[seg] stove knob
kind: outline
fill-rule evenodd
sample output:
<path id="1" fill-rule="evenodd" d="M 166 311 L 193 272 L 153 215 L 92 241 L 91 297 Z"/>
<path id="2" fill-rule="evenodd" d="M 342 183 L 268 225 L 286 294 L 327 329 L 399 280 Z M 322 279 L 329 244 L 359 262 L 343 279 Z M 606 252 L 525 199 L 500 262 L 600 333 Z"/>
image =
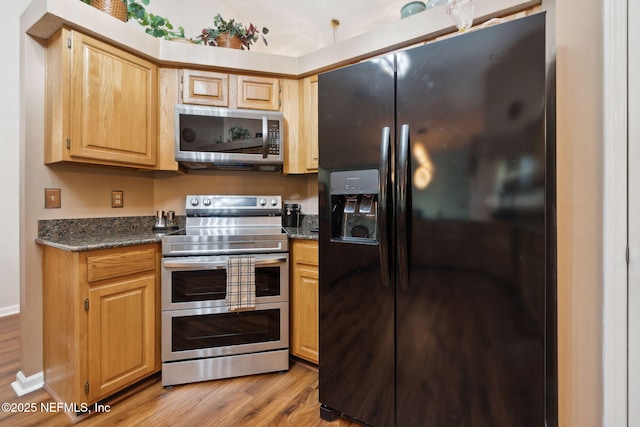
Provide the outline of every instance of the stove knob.
<path id="1" fill-rule="evenodd" d="M 203 199 L 203 205 L 208 206 L 212 205 L 211 204 L 211 200 L 207 198 Z"/>
<path id="2" fill-rule="evenodd" d="M 271 198 L 271 205 L 275 207 L 278 204 L 277 199 L 273 198 L 272 200 Z"/>
<path id="3" fill-rule="evenodd" d="M 267 200 L 263 198 L 259 200 L 259 204 L 262 206 L 266 206 L 267 202 Z"/>
<path id="4" fill-rule="evenodd" d="M 191 198 L 190 200 L 190 204 L 193 206 L 197 206 L 199 204 L 199 200 L 196 198 Z"/>

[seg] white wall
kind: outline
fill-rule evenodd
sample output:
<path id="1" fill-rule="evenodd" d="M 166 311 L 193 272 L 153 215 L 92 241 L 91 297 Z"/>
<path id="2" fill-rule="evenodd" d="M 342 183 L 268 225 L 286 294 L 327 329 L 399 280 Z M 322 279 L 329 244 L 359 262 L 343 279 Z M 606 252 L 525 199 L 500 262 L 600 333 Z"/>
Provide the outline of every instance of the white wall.
<path id="1" fill-rule="evenodd" d="M 628 366 L 629 382 L 628 410 L 629 414 L 628 426 L 635 426 L 640 425 L 640 406 L 636 403 L 640 401 L 640 352 L 640 190 L 637 184 L 640 179 L 640 128 L 640 121 L 636 119 L 640 116 L 640 51 L 635 47 L 640 35 L 640 4 L 636 1 L 628 1 L 628 29 L 629 33 L 628 40 L 629 52 L 629 65 L 628 69 L 629 85 L 629 217 L 629 240 L 630 256 L 628 286 L 629 326 L 628 330 L 629 344 Z"/>
<path id="2" fill-rule="evenodd" d="M 603 373 L 602 347 L 603 343 L 603 148 L 604 144 L 603 71 L 603 0 L 558 0 L 556 4 L 557 80 L 557 223 L 558 249 L 558 359 L 559 381 L 559 425 L 565 427 L 602 427 L 603 389 L 602 377 Z"/>
<path id="3" fill-rule="evenodd" d="M 18 312 L 20 303 L 19 280 L 19 119 L 19 111 L 20 89 L 19 84 L 20 62 L 20 16 L 30 2 L 29 0 L 17 0 L 3 4 L 3 14 L 5 18 L 5 29 L 4 34 L 0 41 L 0 50 L 4 63 L 0 70 L 0 81 L 4 82 L 2 102 L 0 106 L 0 131 L 2 151 L 0 158 L 0 198 L 2 207 L 4 211 L 2 220 L 3 238 L 0 247 L 0 270 L 3 276 L 0 282 L 0 316 Z"/>

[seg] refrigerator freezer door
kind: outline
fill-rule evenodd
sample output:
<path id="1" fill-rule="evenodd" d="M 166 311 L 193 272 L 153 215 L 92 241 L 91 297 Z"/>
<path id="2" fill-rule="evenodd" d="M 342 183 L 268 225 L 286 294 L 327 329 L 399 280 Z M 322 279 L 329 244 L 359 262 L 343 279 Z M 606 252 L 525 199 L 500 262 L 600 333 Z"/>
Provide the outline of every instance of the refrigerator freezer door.
<path id="1" fill-rule="evenodd" d="M 397 126 L 409 125 L 408 147 L 398 147 L 399 153 L 408 148 L 408 170 L 399 164 L 398 178 L 407 172 L 406 217 L 406 240 L 398 230 L 399 260 L 405 244 L 408 268 L 397 271 L 404 286 L 397 289 L 397 426 L 489 425 L 494 427 L 545 426 L 545 348 L 545 140 L 544 136 L 545 48 L 544 15 L 537 15 L 454 37 L 418 48 L 398 53 Z"/>
<path id="2" fill-rule="evenodd" d="M 319 75 L 319 217 L 320 221 L 319 246 L 319 395 L 325 416 L 332 411 L 344 414 L 374 426 L 391 426 L 394 422 L 394 288 L 389 286 L 388 265 L 380 262 L 380 256 L 391 256 L 387 250 L 379 250 L 380 241 L 368 239 L 331 239 L 332 230 L 339 234 L 331 220 L 343 216 L 341 212 L 332 213 L 331 190 L 331 176 L 353 176 L 340 171 L 376 171 L 380 175 L 379 171 L 382 160 L 381 137 L 385 128 L 390 136 L 385 139 L 388 144 L 394 132 L 394 56 L 389 56 Z M 379 227 L 385 228 L 379 239 L 388 240 L 388 209 L 371 203 L 365 194 L 360 194 L 352 216 L 374 215 L 384 209 Z M 388 191 L 389 180 L 379 176 L 375 181 L 380 188 L 376 191 L 379 202 L 391 203 Z"/>

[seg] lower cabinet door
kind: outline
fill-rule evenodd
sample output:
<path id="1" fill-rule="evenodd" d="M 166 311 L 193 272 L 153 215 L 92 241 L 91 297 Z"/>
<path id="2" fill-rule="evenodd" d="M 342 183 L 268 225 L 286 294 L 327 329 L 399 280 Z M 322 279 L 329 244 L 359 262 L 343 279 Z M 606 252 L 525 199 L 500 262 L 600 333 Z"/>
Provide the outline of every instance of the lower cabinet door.
<path id="1" fill-rule="evenodd" d="M 318 241 L 294 240 L 291 246 L 292 260 L 291 311 L 292 315 L 291 330 L 291 354 L 316 364 L 319 362 L 319 355 L 318 284 Z"/>
<path id="2" fill-rule="evenodd" d="M 296 277 L 294 278 L 295 294 L 294 315 L 293 350 L 294 354 L 304 359 L 317 364 L 318 362 L 318 273 L 317 268 L 311 268 L 304 266 L 296 270 Z"/>
<path id="3" fill-rule="evenodd" d="M 136 382 L 154 371 L 156 346 L 155 335 L 155 276 L 152 274 L 91 286 L 89 290 L 88 331 L 89 401 L 94 402 Z"/>

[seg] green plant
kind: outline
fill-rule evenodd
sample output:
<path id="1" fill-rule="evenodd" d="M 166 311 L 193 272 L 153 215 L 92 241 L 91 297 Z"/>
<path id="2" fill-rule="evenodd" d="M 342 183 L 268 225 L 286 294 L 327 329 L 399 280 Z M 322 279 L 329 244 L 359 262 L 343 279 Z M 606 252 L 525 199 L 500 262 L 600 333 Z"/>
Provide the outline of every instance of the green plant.
<path id="1" fill-rule="evenodd" d="M 168 39 L 175 38 L 185 38 L 184 32 L 184 28 L 180 26 L 177 31 L 167 18 L 152 14 L 146 11 L 145 6 L 149 5 L 150 0 L 121 0 L 126 4 L 128 12 L 129 19 L 133 19 L 145 28 L 145 32 L 155 37 Z"/>
<path id="2" fill-rule="evenodd" d="M 224 33 L 228 32 L 230 37 L 238 37 L 242 42 L 243 48 L 250 50 L 251 45 L 261 37 L 263 41 L 268 46 L 267 39 L 263 36 L 269 33 L 269 28 L 263 27 L 261 33 L 251 22 L 248 28 L 233 19 L 226 21 L 218 13 L 213 19 L 213 27 L 204 28 L 201 35 L 197 37 L 199 41 L 207 45 L 213 46 L 217 45 L 217 37 Z"/>
<path id="3" fill-rule="evenodd" d="M 169 19 L 156 15 L 147 12 L 145 6 L 149 6 L 150 0 L 120 0 L 126 5 L 128 14 L 128 19 L 133 19 L 145 28 L 145 32 L 155 37 L 168 39 L 177 38 L 185 38 L 183 27 L 178 27 L 178 30 L 175 30 Z M 91 4 L 91 0 L 80 0 L 87 4 Z"/>

